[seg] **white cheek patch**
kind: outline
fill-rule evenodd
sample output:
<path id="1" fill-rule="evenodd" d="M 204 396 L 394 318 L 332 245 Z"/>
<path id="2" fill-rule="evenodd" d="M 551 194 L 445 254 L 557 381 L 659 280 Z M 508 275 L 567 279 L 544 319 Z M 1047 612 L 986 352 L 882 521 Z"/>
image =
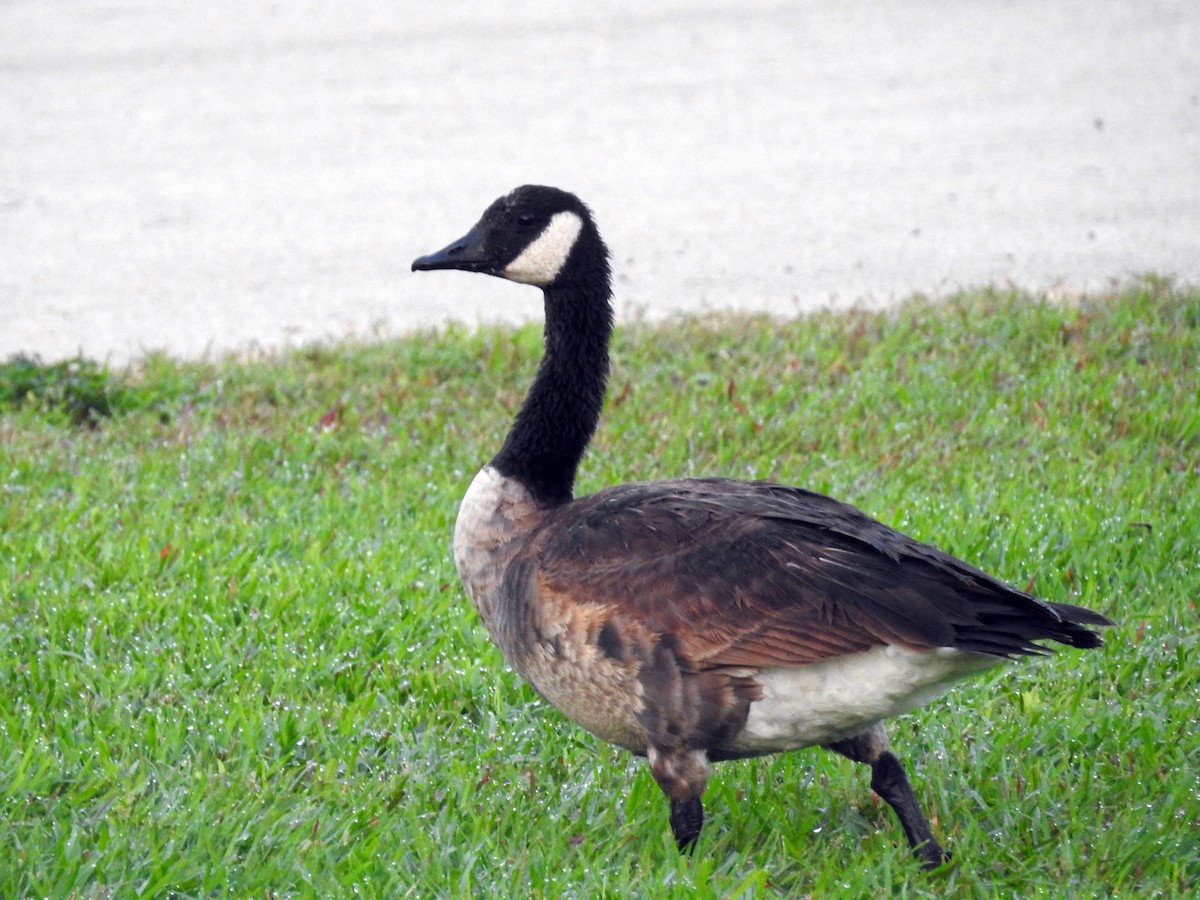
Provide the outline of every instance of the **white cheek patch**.
<path id="1" fill-rule="evenodd" d="M 553 282 L 564 266 L 583 226 L 583 220 L 575 212 L 563 211 L 554 215 L 540 235 L 521 252 L 503 271 L 503 277 L 513 281 L 540 286 L 544 286 Z"/>

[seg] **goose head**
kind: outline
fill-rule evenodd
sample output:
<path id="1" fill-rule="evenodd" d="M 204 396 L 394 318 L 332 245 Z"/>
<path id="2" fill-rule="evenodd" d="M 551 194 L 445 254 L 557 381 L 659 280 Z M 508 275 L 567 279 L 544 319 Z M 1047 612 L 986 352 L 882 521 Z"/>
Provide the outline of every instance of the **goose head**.
<path id="1" fill-rule="evenodd" d="M 437 252 L 416 259 L 412 265 L 413 271 L 453 269 L 482 273 L 544 288 L 566 285 L 590 269 L 584 248 L 590 246 L 606 267 L 607 254 L 587 207 L 574 194 L 552 187 L 525 184 L 489 205 L 479 221 L 467 234 Z"/>

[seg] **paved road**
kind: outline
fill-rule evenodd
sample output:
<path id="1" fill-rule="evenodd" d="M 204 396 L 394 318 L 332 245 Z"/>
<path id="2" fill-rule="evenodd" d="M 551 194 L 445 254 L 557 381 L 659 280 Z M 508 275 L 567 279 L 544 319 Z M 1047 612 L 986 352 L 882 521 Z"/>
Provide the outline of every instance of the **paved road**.
<path id="1" fill-rule="evenodd" d="M 154 347 L 182 356 L 408 329 L 452 319 L 510 319 L 539 313 L 530 290 L 455 273 L 409 275 L 410 259 L 459 236 L 493 197 L 526 180 L 575 189 L 594 207 L 613 252 L 622 308 L 655 315 L 710 306 L 786 311 L 865 299 L 875 303 L 990 281 L 1077 292 L 1150 270 L 1200 282 L 1200 4 L 1192 0 L 813 0 L 809 2 L 600 0 L 586 5 L 533 0 L 493 4 L 355 0 L 343 4 L 164 0 L 0 0 L 0 359 L 20 350 L 52 359 L 77 353 L 122 362 Z"/>

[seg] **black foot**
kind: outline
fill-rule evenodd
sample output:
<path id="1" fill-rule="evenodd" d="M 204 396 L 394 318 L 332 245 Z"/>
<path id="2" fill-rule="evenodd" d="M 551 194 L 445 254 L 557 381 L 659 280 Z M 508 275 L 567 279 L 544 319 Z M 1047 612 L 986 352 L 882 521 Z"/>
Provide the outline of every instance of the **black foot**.
<path id="1" fill-rule="evenodd" d="M 705 752 L 678 746 L 663 748 L 652 745 L 647 754 L 652 776 L 670 802 L 670 824 L 674 838 L 681 851 L 685 851 L 691 847 L 700 833 L 704 818 L 701 798 L 707 782 L 708 762 Z"/>
<path id="2" fill-rule="evenodd" d="M 702 803 L 698 796 L 684 801 L 671 803 L 670 824 L 673 835 L 680 850 L 686 852 L 690 852 L 702 828 L 704 817 Z"/>
<path id="3" fill-rule="evenodd" d="M 950 856 L 938 843 L 925 816 L 921 810 L 901 763 L 890 751 L 884 751 L 872 764 L 871 788 L 893 808 L 910 843 L 916 856 L 921 859 L 923 867 L 927 869 L 937 868 L 950 860 Z"/>

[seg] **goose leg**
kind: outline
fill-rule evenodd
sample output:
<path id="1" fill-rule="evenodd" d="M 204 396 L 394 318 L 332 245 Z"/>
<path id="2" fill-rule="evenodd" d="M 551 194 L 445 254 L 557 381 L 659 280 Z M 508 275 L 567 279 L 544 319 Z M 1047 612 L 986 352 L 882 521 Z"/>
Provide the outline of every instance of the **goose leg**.
<path id="1" fill-rule="evenodd" d="M 690 852 L 702 828 L 704 816 L 702 802 L 698 796 L 679 802 L 672 800 L 669 820 L 673 835 L 680 850 L 686 852 Z"/>
<path id="2" fill-rule="evenodd" d="M 893 808 L 911 846 L 925 868 L 933 869 L 948 861 L 950 857 L 938 843 L 926 818 L 920 807 L 901 762 L 890 750 L 883 726 L 878 723 L 865 732 L 850 738 L 824 746 L 854 761 L 869 764 L 872 769 L 871 788 Z"/>
<path id="3" fill-rule="evenodd" d="M 690 849 L 700 834 L 704 817 L 701 797 L 707 785 L 708 761 L 705 752 L 677 748 L 667 750 L 651 747 L 647 753 L 652 775 L 671 803 L 670 824 L 675 841 L 681 851 Z"/>

